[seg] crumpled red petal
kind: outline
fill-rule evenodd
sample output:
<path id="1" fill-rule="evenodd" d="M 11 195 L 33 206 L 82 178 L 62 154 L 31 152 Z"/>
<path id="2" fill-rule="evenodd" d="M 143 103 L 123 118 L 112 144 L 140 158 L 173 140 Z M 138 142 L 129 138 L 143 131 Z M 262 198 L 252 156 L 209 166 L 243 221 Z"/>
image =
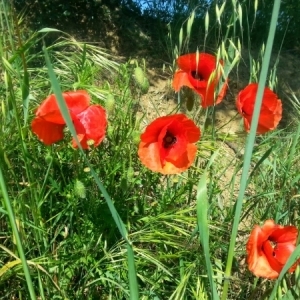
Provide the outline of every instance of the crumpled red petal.
<path id="1" fill-rule="evenodd" d="M 31 124 L 32 131 L 37 135 L 40 141 L 47 145 L 50 145 L 63 139 L 64 135 L 63 130 L 65 126 L 64 124 L 57 124 L 50 122 L 47 121 L 40 117 L 38 117 L 33 120 Z"/>
<path id="2" fill-rule="evenodd" d="M 77 115 L 77 117 L 74 121 L 74 125 L 76 130 L 77 136 L 80 142 L 83 149 L 89 149 L 90 147 L 89 143 L 96 147 L 102 142 L 105 136 L 107 124 L 106 113 L 104 108 L 99 105 L 91 105 L 81 113 Z M 75 140 L 73 138 L 72 142 L 73 148 L 77 148 L 78 146 Z"/>
<path id="3" fill-rule="evenodd" d="M 54 94 L 52 94 L 46 98 L 39 107 L 36 112 L 36 117 L 43 117 L 46 121 L 58 124 L 66 124 L 61 114 Z M 62 95 L 66 102 L 67 107 L 69 108 L 70 114 L 72 119 L 78 114 L 83 111 L 88 107 L 90 101 L 90 97 L 87 92 L 83 90 L 78 91 L 64 92 Z"/>
<path id="4" fill-rule="evenodd" d="M 164 162 L 164 165 L 161 164 L 160 157 L 160 149 L 157 142 L 148 144 L 148 143 L 141 142 L 139 146 L 138 153 L 140 159 L 143 164 L 148 168 L 154 172 L 158 172 L 166 175 L 173 174 L 177 174 L 182 172 L 188 169 L 192 164 L 195 158 L 197 151 L 197 147 L 193 144 L 188 144 L 185 152 L 179 157 L 177 157 L 177 160 L 173 160 L 170 158 Z"/>
<path id="5" fill-rule="evenodd" d="M 275 93 L 266 87 L 264 91 L 261 109 L 258 123 L 257 134 L 262 134 L 275 129 L 278 125 L 282 117 L 282 104 Z M 249 132 L 253 115 L 255 100 L 258 87 L 257 83 L 250 84 L 238 94 L 236 105 L 239 113 L 241 114 L 244 119 L 244 126 L 246 131 Z"/>

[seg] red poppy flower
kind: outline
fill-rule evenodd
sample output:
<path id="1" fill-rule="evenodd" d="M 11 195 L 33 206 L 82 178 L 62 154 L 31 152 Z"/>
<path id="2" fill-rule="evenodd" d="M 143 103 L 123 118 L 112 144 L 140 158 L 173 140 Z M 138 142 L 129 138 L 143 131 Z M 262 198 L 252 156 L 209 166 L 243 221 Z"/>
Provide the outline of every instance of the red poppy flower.
<path id="1" fill-rule="evenodd" d="M 141 136 L 138 153 L 142 163 L 151 170 L 155 172 L 159 172 L 163 174 L 175 174 L 185 171 L 193 162 L 198 148 L 193 144 L 198 141 L 200 137 L 200 130 L 193 121 L 189 119 L 183 114 L 175 114 L 177 115 L 166 116 L 158 118 L 148 125 L 145 131 Z"/>
<path id="2" fill-rule="evenodd" d="M 105 109 L 98 105 L 92 105 L 82 112 L 78 114 L 76 119 L 73 120 L 76 131 L 78 139 L 83 149 L 88 149 L 91 141 L 94 147 L 98 146 L 104 138 L 107 125 L 106 114 Z M 74 148 L 78 147 L 73 137 L 72 144 Z"/>
<path id="3" fill-rule="evenodd" d="M 224 97 L 226 93 L 227 87 L 227 80 L 222 86 L 218 95 L 215 100 L 215 90 L 219 82 L 221 75 L 221 71 L 216 71 L 217 67 L 216 57 L 207 53 L 192 53 L 190 54 L 182 55 L 177 59 L 177 63 L 179 68 L 174 75 L 173 83 L 173 87 L 176 92 L 178 92 L 182 86 L 186 86 L 192 89 L 201 96 L 202 100 L 201 104 L 203 108 L 217 104 L 221 102 Z M 219 64 L 223 66 L 223 61 L 219 60 Z"/>
<path id="4" fill-rule="evenodd" d="M 107 124 L 105 110 L 99 105 L 93 105 L 89 106 L 90 98 L 86 91 L 81 90 L 74 92 L 66 92 L 62 94 L 68 108 L 70 115 L 75 127 L 79 141 L 84 149 L 88 149 L 90 143 L 97 147 L 105 136 L 105 131 Z M 31 125 L 33 131 L 44 144 L 50 145 L 63 139 L 64 135 L 63 131 L 66 124 L 58 107 L 55 95 L 53 94 L 46 98 L 36 111 L 36 116 Z M 73 138 L 73 147 L 77 147 L 76 143 Z M 93 140 L 92 144 L 89 140 Z"/>
<path id="5" fill-rule="evenodd" d="M 267 132 L 276 128 L 280 121 L 282 117 L 282 104 L 275 93 L 266 87 L 264 91 L 261 109 L 258 124 L 257 130 L 257 134 L 262 134 Z M 244 126 L 246 131 L 249 133 L 254 109 L 256 94 L 258 89 L 258 85 L 259 84 L 255 83 L 250 84 L 244 89 L 239 92 L 236 104 L 237 108 L 239 112 L 242 116 L 244 120 Z"/>
<path id="6" fill-rule="evenodd" d="M 247 254 L 247 261 L 249 269 L 255 276 L 271 279 L 277 278 L 282 269 L 289 257 L 295 249 L 298 232 L 297 228 L 293 226 L 284 226 L 278 225 L 272 220 L 267 220 L 262 227 L 256 225 L 252 231 L 246 246 Z M 292 272 L 296 269 L 297 263 L 295 263 L 288 271 Z"/>

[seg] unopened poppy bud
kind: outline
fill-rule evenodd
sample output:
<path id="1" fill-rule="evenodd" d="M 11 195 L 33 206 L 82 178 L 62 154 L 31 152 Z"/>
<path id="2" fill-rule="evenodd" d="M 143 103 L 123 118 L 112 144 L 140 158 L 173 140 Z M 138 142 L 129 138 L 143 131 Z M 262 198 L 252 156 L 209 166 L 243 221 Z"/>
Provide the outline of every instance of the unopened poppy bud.
<path id="1" fill-rule="evenodd" d="M 139 144 L 140 140 L 140 132 L 138 131 L 133 131 L 132 134 L 132 140 L 134 144 Z"/>
<path id="2" fill-rule="evenodd" d="M 192 111 L 194 104 L 194 94 L 193 90 L 192 90 L 188 88 L 184 87 L 180 90 L 182 91 L 182 97 L 184 102 L 185 100 L 187 110 L 190 111 Z"/>
<path id="3" fill-rule="evenodd" d="M 105 106 L 108 113 L 112 113 L 114 110 L 115 106 L 115 102 L 114 95 L 110 94 L 109 93 L 105 102 Z"/>
<path id="4" fill-rule="evenodd" d="M 86 190 L 84 185 L 81 181 L 77 180 L 75 182 L 74 189 L 75 195 L 81 198 L 86 198 Z"/>
<path id="5" fill-rule="evenodd" d="M 134 70 L 134 74 L 137 85 L 142 89 L 140 90 L 144 93 L 147 93 L 149 88 L 149 82 L 144 72 L 141 67 L 136 67 Z"/>
<path id="6" fill-rule="evenodd" d="M 132 180 L 134 176 L 134 169 L 131 167 L 129 167 L 127 171 L 127 177 L 128 181 Z"/>
<path id="7" fill-rule="evenodd" d="M 109 125 L 108 124 L 107 133 L 108 137 L 111 138 L 113 137 L 114 130 L 113 126 Z"/>
<path id="8" fill-rule="evenodd" d="M 51 163 L 53 158 L 52 157 L 49 153 L 45 156 L 45 161 L 48 165 L 49 164 Z"/>

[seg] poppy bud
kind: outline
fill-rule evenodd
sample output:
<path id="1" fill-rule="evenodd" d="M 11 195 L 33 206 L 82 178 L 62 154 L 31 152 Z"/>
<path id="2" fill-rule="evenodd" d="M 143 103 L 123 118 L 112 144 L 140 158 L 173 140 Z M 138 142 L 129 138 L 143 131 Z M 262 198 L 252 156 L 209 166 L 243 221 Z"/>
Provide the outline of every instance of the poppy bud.
<path id="1" fill-rule="evenodd" d="M 114 131 L 114 127 L 111 125 L 109 125 L 107 129 L 107 134 L 109 138 L 112 138 L 113 136 Z"/>
<path id="2" fill-rule="evenodd" d="M 105 107 L 108 113 L 112 113 L 114 110 L 115 106 L 115 102 L 114 95 L 112 94 L 108 94 L 105 102 Z"/>
<path id="3" fill-rule="evenodd" d="M 129 167 L 127 171 L 127 179 L 130 183 L 131 182 L 134 176 L 134 169 L 131 167 Z"/>
<path id="4" fill-rule="evenodd" d="M 192 111 L 194 104 L 194 96 L 195 98 L 193 91 L 191 89 L 184 87 L 181 89 L 182 93 L 182 97 L 186 104 L 186 107 L 188 111 Z"/>
<path id="5" fill-rule="evenodd" d="M 77 180 L 76 179 L 74 186 L 74 191 L 75 195 L 81 198 L 86 198 L 86 190 L 84 185 L 81 181 Z"/>
<path id="6" fill-rule="evenodd" d="M 140 67 L 136 67 L 134 70 L 134 72 L 135 80 L 137 84 L 141 89 L 141 90 L 143 93 L 147 93 L 149 88 L 149 82 L 146 76 L 145 75 L 144 71 Z"/>
<path id="7" fill-rule="evenodd" d="M 133 131 L 132 134 L 132 139 L 133 143 L 137 145 L 138 143 L 139 145 L 140 139 L 140 132 L 138 131 Z"/>
<path id="8" fill-rule="evenodd" d="M 49 164 L 52 162 L 53 158 L 48 152 L 45 157 L 45 161 L 48 165 Z"/>

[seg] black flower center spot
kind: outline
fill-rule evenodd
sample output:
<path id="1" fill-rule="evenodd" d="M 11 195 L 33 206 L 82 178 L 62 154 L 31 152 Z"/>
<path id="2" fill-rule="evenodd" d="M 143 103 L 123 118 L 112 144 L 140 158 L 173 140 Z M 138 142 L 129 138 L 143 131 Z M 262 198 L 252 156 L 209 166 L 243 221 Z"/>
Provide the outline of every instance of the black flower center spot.
<path id="1" fill-rule="evenodd" d="M 200 74 L 196 71 L 192 71 L 191 74 L 193 78 L 200 81 L 204 79 L 201 75 L 202 74 Z"/>
<path id="2" fill-rule="evenodd" d="M 177 141 L 176 137 L 171 133 L 168 130 L 164 138 L 163 139 L 163 146 L 164 148 L 168 148 L 175 144 Z"/>

